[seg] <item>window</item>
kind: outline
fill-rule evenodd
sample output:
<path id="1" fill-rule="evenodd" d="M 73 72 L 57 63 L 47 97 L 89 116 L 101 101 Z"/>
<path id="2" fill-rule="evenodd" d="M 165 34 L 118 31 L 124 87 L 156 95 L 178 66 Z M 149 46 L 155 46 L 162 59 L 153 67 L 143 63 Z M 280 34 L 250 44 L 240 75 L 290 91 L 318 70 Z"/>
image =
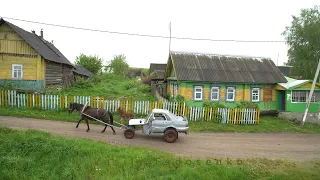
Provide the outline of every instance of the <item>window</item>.
<path id="1" fill-rule="evenodd" d="M 259 102 L 260 89 L 258 88 L 252 88 L 252 102 Z"/>
<path id="2" fill-rule="evenodd" d="M 292 96 L 291 101 L 294 102 L 307 102 L 309 95 L 310 91 L 292 91 Z M 311 102 L 320 102 L 320 91 L 314 91 L 313 96 L 312 94 Z"/>
<path id="3" fill-rule="evenodd" d="M 235 87 L 227 87 L 227 95 L 226 99 L 227 97 L 226 101 L 234 101 L 235 99 Z"/>
<path id="4" fill-rule="evenodd" d="M 12 64 L 12 78 L 15 79 L 22 79 L 23 77 L 23 68 L 21 64 Z"/>
<path id="5" fill-rule="evenodd" d="M 178 84 L 176 84 L 174 85 L 175 89 L 175 96 L 179 95 L 178 94 Z"/>
<path id="6" fill-rule="evenodd" d="M 219 87 L 212 87 L 211 90 L 211 100 L 214 101 L 218 101 L 219 99 L 220 92 L 219 91 Z"/>
<path id="7" fill-rule="evenodd" d="M 203 90 L 202 86 L 195 86 L 194 89 L 194 100 L 202 100 L 203 94 Z"/>
<path id="8" fill-rule="evenodd" d="M 172 89 L 171 90 L 171 95 L 172 97 L 176 97 L 178 94 L 178 84 L 172 83 L 174 84 L 171 84 Z"/>
<path id="9" fill-rule="evenodd" d="M 166 120 L 166 118 L 164 114 L 160 113 L 154 113 L 154 116 L 155 120 Z"/>

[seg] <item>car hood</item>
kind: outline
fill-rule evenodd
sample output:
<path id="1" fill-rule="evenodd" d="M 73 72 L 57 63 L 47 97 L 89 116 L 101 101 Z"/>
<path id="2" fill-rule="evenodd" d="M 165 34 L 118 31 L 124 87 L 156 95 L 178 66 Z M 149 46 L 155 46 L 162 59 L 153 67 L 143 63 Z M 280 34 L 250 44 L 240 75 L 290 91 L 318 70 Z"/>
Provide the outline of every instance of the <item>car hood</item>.
<path id="1" fill-rule="evenodd" d="M 129 121 L 129 125 L 141 125 L 145 124 L 145 122 L 146 120 L 142 118 L 138 119 L 130 119 Z"/>

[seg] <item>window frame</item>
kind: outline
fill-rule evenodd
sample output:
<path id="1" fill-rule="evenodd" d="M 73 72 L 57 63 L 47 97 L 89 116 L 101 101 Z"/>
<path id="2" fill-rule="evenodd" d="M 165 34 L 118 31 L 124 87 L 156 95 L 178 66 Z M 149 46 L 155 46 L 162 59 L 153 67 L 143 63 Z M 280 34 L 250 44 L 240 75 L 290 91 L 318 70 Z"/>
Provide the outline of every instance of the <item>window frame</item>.
<path id="1" fill-rule="evenodd" d="M 194 85 L 193 90 L 193 100 L 196 101 L 202 101 L 203 100 L 204 90 L 202 85 Z M 200 93 L 201 97 L 200 95 L 200 98 L 196 98 L 196 94 L 199 93 Z M 201 92 L 197 92 L 196 89 L 201 89 Z"/>
<path id="2" fill-rule="evenodd" d="M 21 64 L 12 64 L 12 71 L 11 78 L 14 79 L 23 79 L 23 65 Z M 14 77 L 14 75 L 15 71 L 16 71 L 19 72 L 16 70 L 15 69 L 15 67 L 20 67 L 21 69 L 21 77 Z"/>
<path id="3" fill-rule="evenodd" d="M 218 86 L 211 86 L 210 91 L 210 100 L 213 101 L 219 101 L 220 99 L 220 87 Z M 213 89 L 217 89 L 217 93 L 216 91 L 217 95 L 217 99 L 213 99 Z"/>
<path id="4" fill-rule="evenodd" d="M 259 87 L 252 87 L 251 90 L 251 102 L 260 102 L 260 91 L 261 91 Z M 258 90 L 257 94 L 257 98 L 259 99 L 255 100 L 254 101 L 254 97 L 253 99 L 254 95 L 253 90 L 254 92 L 254 90 Z"/>
<path id="5" fill-rule="evenodd" d="M 226 102 L 235 102 L 236 98 L 235 95 L 236 97 L 236 87 L 234 86 L 227 86 L 226 89 Z M 229 99 L 229 96 L 228 89 L 231 88 L 233 89 L 233 99 Z"/>
<path id="6" fill-rule="evenodd" d="M 311 90 L 292 90 L 291 93 L 291 99 L 290 97 L 291 103 L 305 103 L 307 102 L 310 91 Z M 320 91 L 314 91 L 311 99 L 310 103 L 319 103 L 320 101 L 319 102 L 315 101 L 317 100 L 317 96 L 315 96 L 319 93 L 320 95 Z M 300 101 L 301 97 L 301 93 L 305 93 L 304 94 L 302 94 L 306 96 L 302 98 L 305 98 L 305 101 Z M 294 96 L 292 95 L 296 95 L 295 97 L 296 99 L 297 97 L 297 101 L 293 101 Z M 298 96 L 297 96 L 298 93 L 300 95 Z"/>
<path id="7" fill-rule="evenodd" d="M 173 97 L 173 98 L 177 96 L 179 94 L 178 87 L 178 83 L 171 83 L 171 88 L 172 86 L 171 93 L 171 97 Z"/>

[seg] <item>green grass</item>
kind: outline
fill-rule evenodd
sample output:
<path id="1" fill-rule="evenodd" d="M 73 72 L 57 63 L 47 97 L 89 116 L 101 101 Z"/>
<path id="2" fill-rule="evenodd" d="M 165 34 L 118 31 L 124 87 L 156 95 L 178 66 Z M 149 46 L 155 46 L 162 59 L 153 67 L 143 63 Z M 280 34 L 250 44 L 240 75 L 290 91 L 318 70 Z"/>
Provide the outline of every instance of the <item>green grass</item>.
<path id="1" fill-rule="evenodd" d="M 134 98 L 134 100 L 157 100 L 151 93 L 151 87 L 142 83 L 135 79 L 130 79 L 125 77 L 119 76 L 113 74 L 103 73 L 105 74 L 95 76 L 86 81 L 82 80 L 75 84 L 73 87 L 64 89 L 62 91 L 52 90 L 47 89 L 46 94 L 61 94 L 65 95 L 86 96 L 96 96 L 103 97 L 106 99 L 112 100 L 121 97 L 126 96 L 129 98 Z"/>
<path id="2" fill-rule="evenodd" d="M 59 136 L 53 136 L 48 133 L 32 130 L 22 131 L 14 130 L 4 127 L 0 127 L 0 179 L 4 180 L 9 179 L 117 179 L 238 179 L 305 179 L 312 180 L 320 177 L 320 161 L 299 163 L 282 160 L 252 159 L 244 159 L 238 162 L 232 159 L 231 164 L 224 160 L 218 165 L 214 159 L 199 160 L 183 158 L 185 159 L 180 159 L 172 154 L 148 148 L 114 146 L 106 143 L 83 139 L 72 139 Z"/>
<path id="3" fill-rule="evenodd" d="M 304 127 L 302 129 L 299 124 L 293 123 L 286 120 L 281 120 L 275 117 L 260 117 L 260 125 L 240 125 L 224 124 L 220 124 L 213 122 L 193 121 L 189 121 L 190 132 L 272 132 L 276 133 L 285 132 L 310 133 L 320 133 L 320 125 L 306 122 Z M 46 111 L 35 109 L 16 108 L 6 107 L 0 107 L 0 115 L 5 116 L 22 117 L 26 117 L 42 119 L 54 120 L 72 122 L 77 122 L 80 117 L 79 112 L 73 112 L 70 116 L 66 110 L 61 110 L 57 111 L 51 110 L 46 110 Z M 120 118 L 119 114 L 114 112 L 114 120 L 119 122 Z M 90 121 L 90 123 L 101 124 L 101 123 Z M 145 117 L 142 115 L 136 115 L 136 117 Z"/>

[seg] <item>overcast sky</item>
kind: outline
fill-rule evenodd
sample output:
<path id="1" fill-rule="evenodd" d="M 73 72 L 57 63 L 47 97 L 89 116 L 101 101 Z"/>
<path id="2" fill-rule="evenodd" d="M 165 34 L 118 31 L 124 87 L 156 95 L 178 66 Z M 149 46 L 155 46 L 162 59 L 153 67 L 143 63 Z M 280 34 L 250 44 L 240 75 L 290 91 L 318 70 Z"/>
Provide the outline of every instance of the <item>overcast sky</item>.
<path id="1" fill-rule="evenodd" d="M 11 0 L 0 3 L 1 7 L 0 16 L 39 22 L 92 29 L 119 32 L 165 36 L 169 37 L 169 22 L 171 22 L 171 36 L 176 37 L 201 38 L 223 40 L 244 40 L 283 41 L 284 37 L 280 35 L 291 22 L 291 15 L 298 15 L 301 8 L 310 8 L 317 4 L 320 0 L 270 0 L 266 1 L 250 0 L 236 0 L 204 1 L 200 0 L 186 1 L 169 0 L 155 1 L 146 1 L 134 0 L 98 1 L 94 0 L 86 1 L 74 1 L 60 0 L 50 1 L 32 0 L 24 1 Z M 103 58 L 105 64 L 115 55 L 124 53 L 130 66 L 148 68 L 151 63 L 167 63 L 169 48 L 169 39 L 133 36 L 80 30 L 36 24 L 3 18 L 6 20 L 28 31 L 35 30 L 38 35 L 43 28 L 44 32 L 44 38 L 49 41 L 53 40 L 54 44 L 72 63 L 81 52 L 88 55 L 98 55 Z M 287 60 L 287 46 L 283 43 L 215 42 L 171 39 L 171 50 L 176 51 L 203 52 L 218 54 L 222 54 L 269 57 L 278 65 L 283 65 Z"/>

